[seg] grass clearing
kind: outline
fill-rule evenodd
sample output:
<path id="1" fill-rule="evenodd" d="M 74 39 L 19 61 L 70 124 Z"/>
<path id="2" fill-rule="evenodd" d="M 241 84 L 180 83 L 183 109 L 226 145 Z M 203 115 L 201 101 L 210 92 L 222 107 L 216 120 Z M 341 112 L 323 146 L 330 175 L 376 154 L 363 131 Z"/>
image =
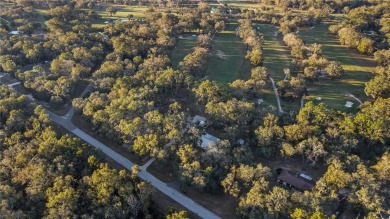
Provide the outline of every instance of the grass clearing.
<path id="1" fill-rule="evenodd" d="M 365 83 L 374 76 L 370 73 L 374 71 L 376 65 L 372 57 L 358 54 L 355 50 L 349 49 L 341 45 L 340 44 L 337 38 L 329 33 L 328 28 L 330 24 L 323 24 L 315 26 L 313 29 L 302 29 L 299 34 L 306 43 L 308 44 L 318 43 L 322 45 L 323 55 L 331 61 L 339 61 L 346 71 L 346 75 L 338 80 L 323 79 L 308 86 L 310 98 L 321 97 L 323 102 L 332 107 L 339 110 L 353 112 L 357 110 L 358 102 L 352 98 L 346 96 L 347 93 L 351 93 L 363 101 L 369 99 L 365 94 L 364 90 L 365 86 Z M 345 105 L 346 101 L 350 101 L 354 103 L 353 108 L 346 108 Z"/>
<path id="2" fill-rule="evenodd" d="M 207 69 L 206 74 L 210 80 L 214 80 L 222 84 L 226 84 L 233 81 L 237 79 L 247 79 L 250 74 L 250 66 L 249 62 L 245 58 L 246 52 L 246 48 L 244 44 L 241 40 L 236 34 L 235 29 L 237 28 L 237 24 L 230 24 L 223 32 L 217 33 L 214 39 L 214 45 L 213 54 L 209 60 Z M 225 55 L 225 59 L 221 58 L 214 54 L 219 50 Z"/>
<path id="3" fill-rule="evenodd" d="M 10 7 L 15 4 L 12 3 L 0 2 L 0 6 L 4 7 L 8 8 L 6 7 Z"/>
<path id="4" fill-rule="evenodd" d="M 95 6 L 93 10 L 95 10 L 101 17 L 101 19 L 93 24 L 94 27 L 103 27 L 107 24 L 104 22 L 110 22 L 110 23 L 114 22 L 118 20 L 128 20 L 128 15 L 132 14 L 134 18 L 144 18 L 146 15 L 146 10 L 149 8 L 146 6 L 142 6 L 122 5 L 110 4 L 100 3 L 99 5 Z M 117 12 L 111 16 L 106 13 L 106 8 L 110 7 L 110 6 L 117 10 Z"/>
<path id="5" fill-rule="evenodd" d="M 178 66 L 179 62 L 183 60 L 185 56 L 192 52 L 193 47 L 195 47 L 197 42 L 197 35 L 189 33 L 180 35 L 182 37 L 179 37 L 178 42 L 171 54 L 171 61 L 173 68 L 176 68 Z"/>
<path id="6" fill-rule="evenodd" d="M 258 32 L 262 33 L 264 37 L 263 54 L 264 61 L 263 66 L 267 68 L 270 75 L 276 82 L 283 80 L 285 76 L 284 72 L 284 68 L 288 68 L 292 59 L 288 47 L 283 44 L 281 36 L 274 36 L 276 30 L 278 30 L 274 25 L 266 24 L 257 24 L 256 27 Z M 277 106 L 276 98 L 274 94 L 272 86 L 269 80 L 262 98 L 268 103 Z M 281 103 L 282 109 L 286 112 L 299 110 L 300 106 L 300 101 L 289 102 L 281 99 Z"/>
<path id="7" fill-rule="evenodd" d="M 146 15 L 146 11 L 148 8 L 147 6 L 143 6 L 121 5 L 113 4 L 99 3 L 101 4 L 94 6 L 93 10 L 102 17 L 98 20 L 93 23 L 92 22 L 93 27 L 101 28 L 108 24 L 106 22 L 114 23 L 113 22 L 120 20 L 128 20 L 128 15 L 132 14 L 134 18 L 144 18 Z M 34 21 L 42 23 L 45 21 L 43 17 L 47 15 L 48 9 L 36 9 L 34 10 L 40 14 L 40 17 L 35 19 Z M 106 8 L 110 7 L 110 6 L 117 10 L 117 12 L 111 16 L 106 13 Z M 82 9 L 88 11 L 91 9 Z"/>
<path id="8" fill-rule="evenodd" d="M 292 59 L 290 55 L 290 52 L 287 46 L 283 45 L 282 41 L 281 36 L 274 36 L 274 32 L 278 30 L 274 25 L 263 24 L 256 25 L 258 32 L 262 33 L 264 37 L 263 54 L 264 61 L 263 66 L 267 68 L 270 75 L 277 81 L 283 80 L 285 76 L 284 72 L 284 68 L 288 68 Z"/>

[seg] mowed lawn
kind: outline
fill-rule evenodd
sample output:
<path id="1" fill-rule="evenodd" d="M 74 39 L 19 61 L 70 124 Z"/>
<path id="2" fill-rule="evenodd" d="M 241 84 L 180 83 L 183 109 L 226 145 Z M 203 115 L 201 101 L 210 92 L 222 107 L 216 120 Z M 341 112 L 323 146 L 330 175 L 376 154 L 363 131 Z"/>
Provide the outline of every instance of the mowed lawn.
<path id="1" fill-rule="evenodd" d="M 145 12 L 149 8 L 146 6 L 140 6 L 122 5 L 110 4 L 100 3 L 100 4 L 94 7 L 94 9 L 102 18 L 97 22 L 92 25 L 95 27 L 102 27 L 106 25 L 105 21 L 106 22 L 114 22 L 118 20 L 128 20 L 128 16 L 131 14 L 136 18 L 142 18 L 146 16 Z M 117 10 L 117 12 L 111 16 L 110 15 L 106 13 L 106 8 L 110 7 L 110 6 Z"/>
<path id="2" fill-rule="evenodd" d="M 267 24 L 256 24 L 257 31 L 264 36 L 263 55 L 264 63 L 263 61 L 263 66 L 267 68 L 270 75 L 276 81 L 283 80 L 285 76 L 284 71 L 285 68 L 288 68 L 292 59 L 288 47 L 283 44 L 281 35 L 275 36 L 274 33 L 278 30 L 275 26 Z"/>
<path id="3" fill-rule="evenodd" d="M 112 23 L 118 21 L 124 20 L 128 20 L 128 15 L 132 14 L 134 18 L 142 18 L 146 16 L 145 12 L 149 8 L 146 6 L 139 6 L 123 5 L 100 3 L 92 9 L 102 17 L 98 20 L 93 23 L 92 22 L 93 27 L 99 27 L 97 28 L 104 27 L 108 22 Z M 43 24 L 45 20 L 44 20 L 43 16 L 47 15 L 48 9 L 35 9 L 35 11 L 39 13 L 41 17 L 34 19 L 35 22 L 39 22 Z M 111 16 L 106 13 L 106 8 L 110 7 L 110 6 L 117 10 L 117 12 Z M 89 9 L 81 9 L 84 10 L 91 10 Z"/>
<path id="4" fill-rule="evenodd" d="M 179 36 L 178 42 L 171 54 L 171 59 L 172 67 L 176 69 L 178 65 L 184 58 L 186 56 L 193 51 L 193 47 L 195 47 L 197 42 L 197 35 L 189 33 L 187 34 L 183 34 Z"/>
<path id="5" fill-rule="evenodd" d="M 290 52 L 287 46 L 283 44 L 281 35 L 276 36 L 273 34 L 278 30 L 274 25 L 266 24 L 256 24 L 257 31 L 264 36 L 263 55 L 264 61 L 263 66 L 267 68 L 270 75 L 276 82 L 280 81 L 284 79 L 285 75 L 283 70 L 289 67 L 291 60 Z M 270 80 L 268 82 L 263 95 L 262 98 L 265 102 L 276 106 L 276 99 Z M 299 110 L 300 106 L 300 99 L 293 102 L 284 101 L 285 100 L 281 99 L 281 103 L 282 109 L 286 112 Z"/>
<path id="6" fill-rule="evenodd" d="M 309 29 L 300 30 L 299 36 L 308 44 L 317 43 L 321 44 L 324 56 L 331 61 L 339 61 L 346 71 L 346 75 L 338 80 L 329 80 L 327 79 L 316 82 L 309 86 L 309 94 L 311 98 L 321 97 L 321 101 L 334 108 L 340 110 L 353 112 L 356 111 L 359 104 L 356 100 L 346 96 L 346 94 L 351 93 L 363 101 L 368 99 L 364 91 L 365 83 L 374 76 L 370 73 L 374 71 L 376 65 L 372 57 L 361 55 L 354 50 L 341 45 L 336 37 L 330 34 L 328 30 L 329 24 L 316 25 L 313 29 L 307 28 Z M 353 108 L 346 108 L 345 105 L 346 101 L 350 101 L 354 103 Z"/>
<path id="7" fill-rule="evenodd" d="M 214 41 L 214 46 L 212 54 L 209 60 L 207 69 L 206 74 L 209 80 L 214 80 L 222 84 L 226 84 L 238 79 L 247 79 L 250 74 L 250 67 L 249 63 L 245 58 L 246 52 L 246 48 L 242 41 L 236 34 L 235 30 L 238 25 L 236 24 L 230 24 L 226 29 L 226 30 L 216 34 Z M 215 53 L 219 50 L 225 55 L 225 59 L 218 57 Z"/>

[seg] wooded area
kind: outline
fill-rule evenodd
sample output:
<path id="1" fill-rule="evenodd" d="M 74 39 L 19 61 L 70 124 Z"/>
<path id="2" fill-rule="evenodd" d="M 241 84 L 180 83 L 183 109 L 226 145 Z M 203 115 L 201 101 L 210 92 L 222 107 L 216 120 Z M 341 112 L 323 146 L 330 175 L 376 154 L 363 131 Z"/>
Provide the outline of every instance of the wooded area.
<path id="1" fill-rule="evenodd" d="M 57 1 L 8 0 L 0 4 L 0 84 L 0 118 L 0 215 L 8 218 L 189 218 L 185 211 L 158 212 L 154 204 L 151 185 L 137 177 L 136 168 L 131 173 L 109 167 L 102 152 L 58 129 L 44 109 L 49 109 L 59 114 L 71 108 L 82 121 L 73 121 L 75 126 L 84 125 L 91 132 L 129 151 L 140 160 L 154 158 L 152 167 L 162 175 L 174 176 L 168 183 L 184 193 L 190 189 L 188 196 L 209 194 L 229 197 L 227 202 L 235 204 L 235 215 L 220 214 L 216 206 L 202 206 L 225 218 L 333 218 L 341 214 L 361 218 L 387 218 L 390 214 L 390 153 L 389 149 L 390 131 L 390 7 L 388 2 L 379 0 L 349 1 L 277 0 L 260 0 L 249 3 L 234 2 L 90 0 L 76 1 L 71 0 Z M 370 79 L 360 78 L 345 69 L 346 62 L 327 56 L 322 45 L 305 41 L 310 30 L 325 23 L 329 25 L 329 33 L 345 46 L 359 63 L 359 56 L 375 60 L 377 66 Z M 210 59 L 214 56 L 226 63 L 231 59 L 222 52 L 221 43 L 217 49 L 215 38 L 232 25 L 236 25 L 237 45 L 242 45 L 245 53 L 241 58 L 248 63 L 247 76 L 229 81 L 224 76 L 239 74 L 236 67 L 219 73 L 220 80 L 210 80 Z M 341 110 L 325 103 L 310 91 L 320 84 L 324 87 L 351 76 L 366 87 L 339 94 L 340 99 L 353 101 Z M 284 57 L 287 66 L 277 66 L 284 72 L 273 72 L 265 67 L 264 45 L 266 41 L 260 24 L 275 25 L 274 43 L 282 43 L 292 56 Z M 142 18 L 126 12 L 127 19 L 108 19 L 124 7 L 128 8 L 144 6 L 147 13 Z M 194 37 L 194 48 L 177 56 L 183 36 Z M 302 101 L 300 109 L 284 108 L 285 104 Z M 307 182 L 307 187 L 291 185 L 295 182 Z M 202 149 L 202 138 L 212 142 Z M 183 58 L 173 66 L 171 59 Z M 273 70 L 271 61 L 266 66 Z M 84 91 L 88 94 L 84 97 L 79 95 Z M 346 109 L 355 103 L 353 110 Z M 308 31 L 303 37 L 300 31 Z"/>

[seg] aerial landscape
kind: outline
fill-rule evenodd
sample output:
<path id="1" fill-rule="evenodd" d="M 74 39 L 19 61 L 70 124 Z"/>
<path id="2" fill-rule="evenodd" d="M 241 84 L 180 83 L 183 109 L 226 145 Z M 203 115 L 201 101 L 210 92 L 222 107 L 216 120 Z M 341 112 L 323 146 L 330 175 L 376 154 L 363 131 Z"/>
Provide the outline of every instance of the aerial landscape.
<path id="1" fill-rule="evenodd" d="M 0 219 L 27 218 L 75 218 L 240 219 L 389 219 L 390 215 L 390 6 L 389 0 L 170 0 L 0 0 Z"/>

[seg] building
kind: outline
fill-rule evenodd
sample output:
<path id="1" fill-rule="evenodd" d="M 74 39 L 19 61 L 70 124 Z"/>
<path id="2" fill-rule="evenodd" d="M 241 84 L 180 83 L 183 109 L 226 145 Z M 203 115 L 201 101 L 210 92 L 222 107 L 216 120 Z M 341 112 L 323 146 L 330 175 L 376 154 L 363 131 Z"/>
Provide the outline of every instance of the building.
<path id="1" fill-rule="evenodd" d="M 277 182 L 284 185 L 288 187 L 302 192 L 304 191 L 311 190 L 314 185 L 314 182 L 305 178 L 298 176 L 296 176 L 285 170 L 283 170 L 278 177 Z"/>
<path id="2" fill-rule="evenodd" d="M 10 31 L 9 34 L 13 35 L 17 35 L 22 34 L 24 33 L 21 31 Z"/>
<path id="3" fill-rule="evenodd" d="M 220 139 L 214 136 L 207 133 L 206 134 L 201 136 L 200 145 L 201 148 L 205 150 L 209 150 L 215 148 L 216 144 L 220 141 Z"/>
<path id="4" fill-rule="evenodd" d="M 196 115 L 191 121 L 192 124 L 197 124 L 201 126 L 204 126 L 206 122 L 206 118 L 202 116 Z"/>

